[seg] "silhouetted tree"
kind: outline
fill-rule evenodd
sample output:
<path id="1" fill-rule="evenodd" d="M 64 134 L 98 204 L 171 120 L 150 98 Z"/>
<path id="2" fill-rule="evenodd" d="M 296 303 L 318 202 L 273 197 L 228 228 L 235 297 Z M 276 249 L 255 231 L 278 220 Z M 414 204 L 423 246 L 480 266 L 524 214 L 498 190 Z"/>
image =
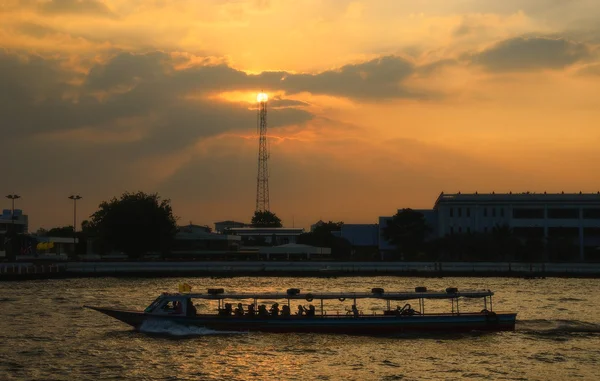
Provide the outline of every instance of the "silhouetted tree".
<path id="1" fill-rule="evenodd" d="M 253 216 L 250 224 L 254 227 L 276 227 L 274 228 L 282 227 L 281 219 L 277 217 L 275 213 L 268 211 L 256 211 Z"/>
<path id="2" fill-rule="evenodd" d="M 70 226 L 54 227 L 47 230 L 40 228 L 36 233 L 37 236 L 54 237 L 69 238 L 73 238 L 74 236 L 73 226 L 69 225 Z M 78 253 L 84 253 L 86 250 L 86 240 L 82 232 L 78 231 L 75 236 L 78 240 L 75 248 L 73 249 L 69 248 L 67 254 L 72 258 Z"/>
<path id="3" fill-rule="evenodd" d="M 108 202 L 102 202 L 99 206 L 99 210 L 94 213 L 87 227 L 96 234 L 97 238 L 110 248 L 122 251 L 131 258 L 138 258 L 149 251 L 157 251 L 164 255 L 168 253 L 173 243 L 174 237 L 177 231 L 176 219 L 173 215 L 169 199 L 161 200 L 157 194 L 147 194 L 143 192 L 124 193 L 120 199 L 114 198 Z"/>
<path id="4" fill-rule="evenodd" d="M 320 234 L 331 234 L 331 232 L 336 231 L 340 231 L 344 222 L 340 221 L 338 222 L 334 222 L 330 221 L 328 222 L 324 222 L 317 225 L 313 231 L 313 233 Z"/>
<path id="5" fill-rule="evenodd" d="M 36 230 L 35 235 L 40 236 L 47 236 L 48 230 L 40 227 Z"/>
<path id="6" fill-rule="evenodd" d="M 383 234 L 384 238 L 397 247 L 404 259 L 414 259 L 424 248 L 424 243 L 427 236 L 431 229 L 427 223 L 423 214 L 411 209 L 402 209 L 387 222 L 387 226 L 383 228 Z"/>
<path id="7" fill-rule="evenodd" d="M 68 225 L 70 226 L 56 227 L 50 229 L 46 232 L 46 236 L 55 237 L 60 237 L 69 238 L 73 237 L 74 232 L 73 231 L 73 226 Z"/>
<path id="8" fill-rule="evenodd" d="M 344 223 L 340 221 L 336 222 L 330 221 L 326 223 L 321 223 L 311 232 L 301 234 L 296 241 L 300 244 L 304 244 L 319 247 L 324 247 L 331 248 L 332 257 L 339 259 L 345 259 L 350 258 L 352 251 L 352 246 L 349 241 L 343 238 L 335 236 L 331 233 L 334 231 L 340 231 L 341 227 Z"/>

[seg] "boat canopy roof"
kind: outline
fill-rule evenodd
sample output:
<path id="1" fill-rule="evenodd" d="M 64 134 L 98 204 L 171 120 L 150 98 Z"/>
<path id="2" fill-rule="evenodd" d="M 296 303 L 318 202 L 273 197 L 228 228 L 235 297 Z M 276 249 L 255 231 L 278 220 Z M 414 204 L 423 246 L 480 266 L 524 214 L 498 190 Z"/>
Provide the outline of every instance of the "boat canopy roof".
<path id="1" fill-rule="evenodd" d="M 256 299 L 265 300 L 280 299 L 303 300 L 310 301 L 314 299 L 324 300 L 327 299 L 336 299 L 340 300 L 351 299 L 364 299 L 369 298 L 373 299 L 394 300 L 435 299 L 476 298 L 490 297 L 495 294 L 489 290 L 480 290 L 478 291 L 465 291 L 450 293 L 442 291 L 412 292 L 386 292 L 382 293 L 364 292 L 334 292 L 320 293 L 322 292 L 289 294 L 285 292 L 269 293 L 239 293 L 235 292 L 221 293 L 164 293 L 163 296 L 174 296 L 187 298 L 217 300 L 228 299 Z"/>

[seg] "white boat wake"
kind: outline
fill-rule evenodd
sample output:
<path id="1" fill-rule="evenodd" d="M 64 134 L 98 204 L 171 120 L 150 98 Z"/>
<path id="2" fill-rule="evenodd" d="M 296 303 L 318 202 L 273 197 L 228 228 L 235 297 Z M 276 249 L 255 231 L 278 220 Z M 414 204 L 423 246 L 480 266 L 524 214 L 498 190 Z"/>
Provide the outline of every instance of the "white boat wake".
<path id="1" fill-rule="evenodd" d="M 160 320 L 145 320 L 139 328 L 140 332 L 146 333 L 167 335 L 176 336 L 199 336 L 212 335 L 235 334 L 239 334 L 244 332 L 226 331 L 219 331 L 202 327 L 182 325 L 168 320 Z"/>

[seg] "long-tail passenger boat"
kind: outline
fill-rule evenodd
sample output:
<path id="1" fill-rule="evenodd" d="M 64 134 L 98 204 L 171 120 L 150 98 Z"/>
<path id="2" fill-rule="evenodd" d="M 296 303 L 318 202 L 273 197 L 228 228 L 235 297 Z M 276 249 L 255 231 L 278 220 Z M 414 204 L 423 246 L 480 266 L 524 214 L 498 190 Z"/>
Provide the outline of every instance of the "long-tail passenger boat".
<path id="1" fill-rule="evenodd" d="M 336 333 L 347 334 L 395 334 L 407 332 L 429 332 L 510 331 L 515 329 L 516 312 L 493 312 L 493 294 L 491 290 L 475 291 L 459 291 L 455 288 L 448 288 L 444 291 L 429 291 L 424 287 L 417 287 L 414 292 L 387 292 L 380 288 L 374 288 L 369 292 L 317 292 L 301 293 L 299 289 L 291 289 L 281 293 L 250 293 L 226 292 L 222 289 L 208 289 L 207 293 L 180 292 L 176 293 L 163 293 L 143 311 L 131 311 L 107 308 L 84 306 L 105 314 L 139 329 L 143 322 L 150 320 L 169 321 L 188 326 L 196 326 L 221 331 L 235 331 Z M 450 312 L 441 313 L 426 311 L 425 300 L 438 300 L 445 299 L 451 302 Z M 217 301 L 218 309 L 216 314 L 197 313 L 193 302 L 199 300 Z M 359 309 L 358 303 L 367 299 L 382 300 L 382 312 L 365 313 Z M 324 308 L 324 301 L 337 301 L 341 303 L 352 304 L 352 308 L 343 313 L 328 313 Z M 467 311 L 465 299 L 482 299 L 482 310 Z M 261 302 L 281 301 L 273 304 L 269 311 Z M 317 306 L 304 307 L 297 303 L 314 302 Z M 409 300 L 416 304 L 415 309 L 410 305 Z M 399 302 L 404 305 L 391 308 Z M 464 306 L 461 311 L 460 301 Z M 247 310 L 242 303 L 246 302 Z"/>

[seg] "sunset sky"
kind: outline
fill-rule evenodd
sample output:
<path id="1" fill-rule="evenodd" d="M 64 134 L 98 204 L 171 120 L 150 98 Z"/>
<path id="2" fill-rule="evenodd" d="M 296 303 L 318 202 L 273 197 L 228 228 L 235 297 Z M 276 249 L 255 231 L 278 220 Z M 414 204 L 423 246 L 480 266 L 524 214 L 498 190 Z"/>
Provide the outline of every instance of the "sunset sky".
<path id="1" fill-rule="evenodd" d="M 271 208 L 287 226 L 306 227 L 320 219 L 370 224 L 402 207 L 431 208 L 439 192 L 485 192 L 595 192 L 600 190 L 600 0 L 328 0 L 0 0 L 0 112 L 2 192 L 22 195 L 15 205 L 30 216 L 30 230 L 72 224 L 72 201 L 66 197 L 77 192 L 84 197 L 78 204 L 78 221 L 87 218 L 101 202 L 128 191 L 156 192 L 171 200 L 180 224 L 211 224 L 221 220 L 249 221 L 255 208 L 258 144 L 256 132 L 256 94 L 262 90 L 269 94 L 270 184 Z M 3 208 L 10 208 L 10 200 L 3 198 Z"/>

